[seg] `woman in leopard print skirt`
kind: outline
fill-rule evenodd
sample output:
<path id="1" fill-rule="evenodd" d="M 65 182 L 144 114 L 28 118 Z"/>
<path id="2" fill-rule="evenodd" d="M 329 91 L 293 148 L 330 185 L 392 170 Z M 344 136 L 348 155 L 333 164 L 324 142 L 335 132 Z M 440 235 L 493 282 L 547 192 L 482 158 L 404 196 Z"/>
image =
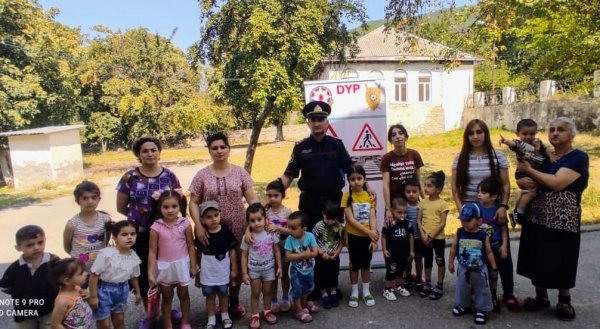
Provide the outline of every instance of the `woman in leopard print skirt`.
<path id="1" fill-rule="evenodd" d="M 556 314 L 559 319 L 568 321 L 575 319 L 575 310 L 571 304 L 570 289 L 575 286 L 580 243 L 581 205 L 581 196 L 587 186 L 589 177 L 589 159 L 587 153 L 572 146 L 577 131 L 574 121 L 565 117 L 559 117 L 551 122 L 548 127 L 548 138 L 554 149 L 554 154 L 537 170 L 533 168 L 525 161 L 519 163 L 517 169 L 526 173 L 530 178 L 525 178 L 533 189 L 538 187 L 539 193 L 532 203 L 521 233 L 517 273 L 530 279 L 536 290 L 536 297 L 527 298 L 523 305 L 527 310 L 537 311 L 550 306 L 547 289 L 559 289 Z"/>

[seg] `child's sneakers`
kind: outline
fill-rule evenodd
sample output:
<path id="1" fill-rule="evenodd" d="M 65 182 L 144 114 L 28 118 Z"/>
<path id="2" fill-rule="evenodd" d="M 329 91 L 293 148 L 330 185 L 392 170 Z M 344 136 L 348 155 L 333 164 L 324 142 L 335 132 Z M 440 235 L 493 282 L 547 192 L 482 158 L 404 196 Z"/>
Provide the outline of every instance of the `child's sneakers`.
<path id="1" fill-rule="evenodd" d="M 373 306 L 375 305 L 375 301 L 373 296 L 370 294 L 369 294 L 365 296 L 364 295 L 363 300 L 366 306 Z"/>
<path id="2" fill-rule="evenodd" d="M 409 297 L 411 295 L 410 291 L 406 289 L 406 288 L 401 285 L 400 285 L 396 287 L 395 290 L 396 293 L 403 297 Z"/>
<path id="3" fill-rule="evenodd" d="M 350 296 L 348 303 L 348 306 L 354 308 L 358 307 L 358 297 L 354 296 Z"/>
<path id="4" fill-rule="evenodd" d="M 394 289 L 392 288 L 388 288 L 390 289 L 384 289 L 383 294 L 384 297 L 389 301 L 396 301 L 397 299 L 397 298 L 394 293 Z"/>
<path id="5" fill-rule="evenodd" d="M 321 303 L 324 309 L 331 309 L 332 305 L 331 301 L 331 297 L 327 295 L 321 297 Z"/>
<path id="6" fill-rule="evenodd" d="M 338 307 L 339 305 L 339 300 L 337 292 L 336 294 L 329 295 L 330 302 L 332 307 Z"/>

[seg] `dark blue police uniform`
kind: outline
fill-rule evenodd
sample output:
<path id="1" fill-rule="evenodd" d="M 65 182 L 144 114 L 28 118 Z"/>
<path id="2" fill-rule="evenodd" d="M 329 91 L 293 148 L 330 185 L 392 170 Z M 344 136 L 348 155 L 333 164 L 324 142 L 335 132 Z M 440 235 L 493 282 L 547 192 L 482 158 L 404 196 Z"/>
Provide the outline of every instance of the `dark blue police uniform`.
<path id="1" fill-rule="evenodd" d="M 299 209 L 309 215 L 310 219 L 307 229 L 312 230 L 315 224 L 322 219 L 322 207 L 325 201 L 329 200 L 340 205 L 345 179 L 345 174 L 349 171 L 352 161 L 341 140 L 326 134 L 319 143 L 312 135 L 297 143 L 293 149 L 292 156 L 284 174 L 295 179 L 301 174 L 298 185 L 301 192 L 299 204 Z"/>

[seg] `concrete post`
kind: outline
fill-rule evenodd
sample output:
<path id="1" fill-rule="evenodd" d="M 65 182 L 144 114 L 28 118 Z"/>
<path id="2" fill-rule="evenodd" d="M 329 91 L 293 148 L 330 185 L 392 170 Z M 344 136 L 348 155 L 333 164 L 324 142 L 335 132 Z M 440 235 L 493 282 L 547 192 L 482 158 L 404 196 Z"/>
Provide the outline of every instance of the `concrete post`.
<path id="1" fill-rule="evenodd" d="M 542 102 L 549 100 L 555 93 L 556 95 L 556 81 L 552 80 L 544 80 L 540 82 L 540 87 L 539 94 L 541 103 Z"/>
<path id="2" fill-rule="evenodd" d="M 470 94 L 466 96 L 465 101 L 465 106 L 466 108 L 470 108 L 474 107 L 474 95 L 472 94 Z"/>
<path id="3" fill-rule="evenodd" d="M 474 99 L 473 101 L 474 107 L 481 107 L 485 106 L 485 93 L 483 92 L 477 92 L 475 93 L 474 94 Z"/>
<path id="4" fill-rule="evenodd" d="M 594 98 L 600 98 L 600 70 L 595 70 L 593 76 L 594 85 L 594 89 L 593 94 Z"/>
<path id="5" fill-rule="evenodd" d="M 514 87 L 504 87 L 502 90 L 502 104 L 511 104 L 515 102 L 516 100 L 516 88 Z"/>

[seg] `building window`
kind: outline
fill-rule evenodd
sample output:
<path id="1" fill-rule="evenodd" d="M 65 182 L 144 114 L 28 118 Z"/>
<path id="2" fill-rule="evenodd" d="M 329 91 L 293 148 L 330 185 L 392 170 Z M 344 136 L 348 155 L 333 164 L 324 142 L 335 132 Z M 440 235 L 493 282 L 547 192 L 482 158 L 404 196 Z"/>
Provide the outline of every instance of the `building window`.
<path id="1" fill-rule="evenodd" d="M 359 75 L 357 71 L 353 69 L 345 69 L 342 73 L 342 79 L 348 79 L 359 78 Z"/>
<path id="2" fill-rule="evenodd" d="M 378 70 L 374 70 L 369 73 L 369 78 L 376 78 L 374 79 L 384 78 L 384 74 L 380 71 Z"/>
<path id="3" fill-rule="evenodd" d="M 394 101 L 403 103 L 407 102 L 407 75 L 405 71 L 401 70 L 397 70 L 394 74 Z"/>
<path id="4" fill-rule="evenodd" d="M 431 99 L 431 73 L 428 71 L 421 71 L 420 73 L 419 71 L 418 84 L 418 101 L 421 102 L 429 102 Z"/>

